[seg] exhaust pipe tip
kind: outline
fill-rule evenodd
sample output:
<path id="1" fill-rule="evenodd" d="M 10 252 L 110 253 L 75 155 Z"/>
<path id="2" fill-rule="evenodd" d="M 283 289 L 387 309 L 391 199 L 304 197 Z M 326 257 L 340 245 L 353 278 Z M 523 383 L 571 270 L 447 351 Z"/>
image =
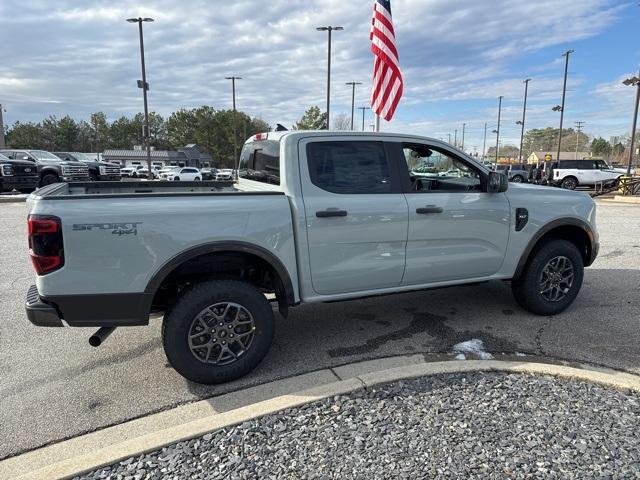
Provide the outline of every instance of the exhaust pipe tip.
<path id="1" fill-rule="evenodd" d="M 89 339 L 89 344 L 93 347 L 99 347 L 109 336 L 114 331 L 116 327 L 102 327 L 96 331 Z"/>

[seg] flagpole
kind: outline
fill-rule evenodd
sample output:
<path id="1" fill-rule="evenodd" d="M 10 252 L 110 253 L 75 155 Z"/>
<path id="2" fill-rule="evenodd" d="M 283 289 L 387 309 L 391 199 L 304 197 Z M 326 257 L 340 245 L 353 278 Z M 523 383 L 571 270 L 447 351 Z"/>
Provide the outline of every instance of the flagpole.
<path id="1" fill-rule="evenodd" d="M 376 132 L 380 132 L 380 116 L 378 115 L 376 115 L 375 130 Z"/>

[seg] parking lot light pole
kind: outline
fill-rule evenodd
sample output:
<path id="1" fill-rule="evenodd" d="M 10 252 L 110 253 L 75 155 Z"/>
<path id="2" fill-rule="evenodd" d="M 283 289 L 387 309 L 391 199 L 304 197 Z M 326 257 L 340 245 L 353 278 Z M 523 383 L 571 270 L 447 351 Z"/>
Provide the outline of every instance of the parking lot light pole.
<path id="1" fill-rule="evenodd" d="M 636 86 L 637 90 L 634 111 L 631 134 L 631 139 L 627 171 L 626 175 L 631 177 L 631 171 L 633 159 L 634 152 L 636 131 L 637 123 L 638 112 L 640 103 L 640 71 L 639 75 L 635 77 L 629 78 L 623 81 L 624 84 L 628 86 Z M 0 117 L 1 119 L 1 112 Z"/>
<path id="2" fill-rule="evenodd" d="M 504 96 L 499 96 L 499 103 L 498 116 L 497 129 L 495 130 L 496 136 L 496 156 L 495 154 L 496 165 L 498 164 L 499 142 L 500 131 L 501 111 L 501 105 L 503 97 Z"/>
<path id="3" fill-rule="evenodd" d="M 566 89 L 568 72 L 569 58 L 572 53 L 574 53 L 574 50 L 568 50 L 561 56 L 565 56 L 565 60 L 564 79 L 563 83 L 562 104 L 558 107 L 559 106 L 553 107 L 555 111 L 560 111 L 560 119 L 559 136 L 557 156 L 556 161 L 560 161 L 560 157 L 562 136 L 563 120 L 565 107 Z"/>
<path id="4" fill-rule="evenodd" d="M 3 114 L 4 110 L 2 104 L 0 104 L 0 149 L 6 148 L 5 139 L 4 122 L 3 118 Z"/>
<path id="5" fill-rule="evenodd" d="M 331 67 L 331 57 L 332 35 L 332 31 L 339 31 L 345 29 L 340 26 L 335 27 L 331 26 L 325 26 L 321 27 L 317 27 L 316 30 L 319 31 L 328 31 L 328 51 L 327 74 L 327 87 L 326 110 L 326 129 L 329 130 L 330 128 L 330 89 Z"/>
<path id="6" fill-rule="evenodd" d="M 139 18 L 131 18 L 127 19 L 127 22 L 132 23 L 138 23 L 139 29 L 139 37 L 142 73 L 142 81 L 138 83 L 139 88 L 142 88 L 143 92 L 145 129 L 144 134 L 144 139 L 146 146 L 147 159 L 148 179 L 152 181 L 153 175 L 151 165 L 150 142 L 150 134 L 148 108 L 147 90 L 149 90 L 149 86 L 146 80 L 146 73 L 144 51 L 143 29 L 142 24 L 144 22 L 153 22 L 155 19 L 138 17 Z"/>
<path id="7" fill-rule="evenodd" d="M 525 127 L 526 111 L 527 103 L 528 89 L 528 85 L 531 79 L 527 79 L 522 83 L 525 83 L 525 89 L 523 109 L 523 115 L 521 121 L 516 122 L 516 124 L 521 125 L 521 138 L 520 145 L 519 158 L 520 164 L 522 164 L 523 158 L 523 142 Z"/>
<path id="8" fill-rule="evenodd" d="M 465 151 L 464 150 L 465 132 L 466 128 L 466 123 L 463 123 L 462 134 L 461 146 L 461 150 Z"/>
<path id="9" fill-rule="evenodd" d="M 365 131 L 365 111 L 371 108 L 366 106 L 364 107 L 358 107 L 361 111 L 362 109 L 362 131 Z"/>
<path id="10" fill-rule="evenodd" d="M 356 85 L 360 85 L 363 83 L 359 82 L 347 82 L 344 84 L 352 86 L 352 93 L 351 114 L 351 129 L 353 132 L 354 128 L 354 124 L 355 96 L 355 87 Z"/>
<path id="11" fill-rule="evenodd" d="M 235 81 L 243 78 L 237 76 L 225 77 L 225 79 L 232 81 L 232 105 L 233 111 L 232 116 L 233 135 L 234 157 L 234 163 L 236 167 L 236 174 L 239 168 L 239 158 L 237 152 L 237 137 L 236 114 L 236 104 L 235 85 Z"/>
<path id="12" fill-rule="evenodd" d="M 487 124 L 485 121 L 484 126 L 484 134 L 483 149 L 483 153 L 482 158 L 484 162 L 486 159 L 486 147 L 487 129 Z"/>

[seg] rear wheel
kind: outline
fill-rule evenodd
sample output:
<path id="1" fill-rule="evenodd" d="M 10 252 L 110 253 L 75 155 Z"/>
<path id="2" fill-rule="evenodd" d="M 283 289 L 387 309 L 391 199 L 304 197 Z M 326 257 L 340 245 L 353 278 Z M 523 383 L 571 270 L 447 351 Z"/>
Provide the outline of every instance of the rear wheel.
<path id="1" fill-rule="evenodd" d="M 59 182 L 59 178 L 57 175 L 49 173 L 44 175 L 41 180 L 41 186 L 46 186 L 54 183 L 58 183 Z"/>
<path id="2" fill-rule="evenodd" d="M 199 177 L 195 177 L 194 180 L 195 181 L 200 181 L 201 179 Z"/>
<path id="3" fill-rule="evenodd" d="M 511 181 L 515 183 L 523 183 L 524 179 L 521 175 L 516 175 L 512 177 Z"/>
<path id="4" fill-rule="evenodd" d="M 584 270 L 583 259 L 577 247 L 572 243 L 565 240 L 555 239 L 545 242 L 536 249 L 529 260 L 522 275 L 518 279 L 512 280 L 512 289 L 515 299 L 522 307 L 531 312 L 540 315 L 553 315 L 564 311 L 576 298 L 582 285 Z"/>
<path id="5" fill-rule="evenodd" d="M 561 187 L 565 189 L 573 190 L 578 186 L 578 182 L 576 178 L 574 177 L 567 177 L 561 182 Z"/>
<path id="6" fill-rule="evenodd" d="M 197 383 L 212 384 L 227 382 L 244 376 L 256 367 L 266 354 L 271 344 L 274 332 L 274 317 L 271 307 L 262 293 L 251 284 L 233 280 L 216 280 L 197 284 L 187 289 L 168 310 L 164 319 L 162 333 L 165 352 L 170 363 L 176 371 L 186 378 Z"/>

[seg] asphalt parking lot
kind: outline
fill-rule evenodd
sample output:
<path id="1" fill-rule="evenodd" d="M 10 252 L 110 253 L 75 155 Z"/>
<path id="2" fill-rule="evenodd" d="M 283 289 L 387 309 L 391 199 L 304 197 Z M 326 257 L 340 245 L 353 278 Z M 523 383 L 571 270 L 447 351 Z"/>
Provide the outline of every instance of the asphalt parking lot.
<path id="1" fill-rule="evenodd" d="M 523 311 L 513 301 L 508 283 L 500 282 L 383 297 L 351 302 L 305 306 L 292 310 L 288 319 L 278 322 L 276 338 L 270 353 L 256 371 L 239 381 L 211 388 L 187 382 L 168 366 L 159 340 L 160 319 L 153 320 L 149 327 L 120 328 L 98 350 L 89 346 L 87 340 L 93 329 L 44 329 L 29 325 L 23 310 L 24 296 L 34 276 L 26 251 L 26 204 L 0 204 L 0 241 L 3 247 L 0 257 L 0 304 L 3 312 L 0 332 L 0 459 L 52 442 L 186 402 L 309 371 L 365 359 L 404 354 L 451 352 L 452 345 L 474 338 L 481 339 L 490 352 L 524 353 L 595 364 L 640 373 L 640 207 L 599 202 L 598 222 L 602 245 L 599 259 L 586 271 L 583 289 L 573 307 L 557 317 L 537 317 Z"/>

